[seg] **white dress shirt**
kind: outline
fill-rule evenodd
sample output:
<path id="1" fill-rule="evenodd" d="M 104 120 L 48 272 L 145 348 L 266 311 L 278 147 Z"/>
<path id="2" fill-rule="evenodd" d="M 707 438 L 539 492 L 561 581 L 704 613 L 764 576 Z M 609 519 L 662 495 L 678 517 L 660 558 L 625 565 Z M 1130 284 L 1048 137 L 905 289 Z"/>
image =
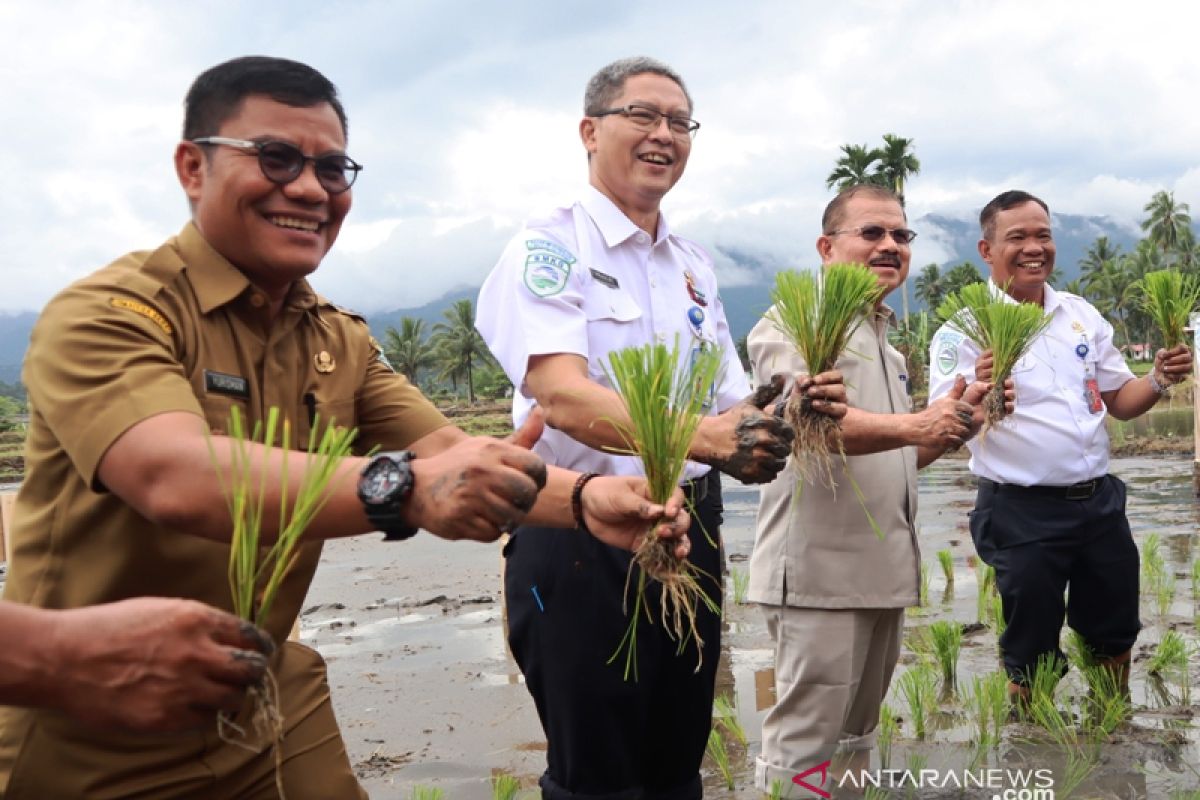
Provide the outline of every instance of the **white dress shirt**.
<path id="1" fill-rule="evenodd" d="M 653 241 L 596 188 L 589 186 L 580 202 L 530 222 L 511 240 L 479 292 L 476 326 L 516 388 L 513 406 L 514 423 L 520 427 L 536 403 L 524 382 L 530 357 L 564 352 L 586 357 L 589 378 L 602 386 L 612 387 L 605 373 L 609 352 L 631 346 L 660 343 L 670 347 L 677 341 L 684 360 L 698 347 L 720 347 L 724 360 L 710 413 L 726 410 L 751 393 L 722 309 L 711 259 L 698 245 L 671 233 L 664 216 L 659 217 L 657 238 Z M 635 457 L 608 454 L 582 444 L 558 430 L 548 428 L 533 449 L 548 463 L 577 470 L 619 475 L 642 475 L 641 462 Z M 689 461 L 683 478 L 691 479 L 707 473 L 708 466 Z"/>
<path id="2" fill-rule="evenodd" d="M 1103 404 L 1096 410 L 1089 401 L 1087 381 L 1093 379 L 1099 392 L 1115 391 L 1134 377 L 1113 341 L 1113 328 L 1084 298 L 1045 286 L 1044 310 L 1052 314 L 1051 322 L 1012 371 L 1016 395 L 1014 413 L 967 444 L 971 453 L 970 468 L 974 474 L 1003 484 L 1065 486 L 1105 475 L 1108 470 L 1109 448 Z M 958 373 L 973 381 L 975 361 L 981 351 L 977 345 L 944 323 L 933 337 L 930 348 L 930 401 L 949 392 Z M 990 288 L 1010 303 L 1015 301 L 989 281 Z"/>

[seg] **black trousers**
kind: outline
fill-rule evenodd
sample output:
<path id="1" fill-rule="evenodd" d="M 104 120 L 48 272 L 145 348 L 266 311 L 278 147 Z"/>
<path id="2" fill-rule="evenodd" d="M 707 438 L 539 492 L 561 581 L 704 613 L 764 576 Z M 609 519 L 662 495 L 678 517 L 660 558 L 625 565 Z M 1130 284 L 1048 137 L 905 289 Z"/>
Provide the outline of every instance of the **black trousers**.
<path id="1" fill-rule="evenodd" d="M 1121 479 L 1108 475 L 1098 479 L 1093 493 L 1085 498 L 1079 488 L 1023 487 L 981 480 L 974 511 L 970 513 L 970 530 L 979 558 L 994 567 L 1007 626 L 999 641 L 1009 679 L 1025 685 L 1040 656 L 1053 653 L 1066 660 L 1058 645 L 1064 616 L 1071 628 L 1078 632 L 1097 657 L 1112 657 L 1131 649 L 1141 628 L 1139 617 L 1139 557 L 1125 514 L 1126 489 Z"/>
<path id="2" fill-rule="evenodd" d="M 660 586 L 649 581 L 647 593 L 653 624 L 642 615 L 638 622 L 636 658 L 638 677 L 625 679 L 624 653 L 608 665 L 630 622 L 622 603 L 632 554 L 606 545 L 583 531 L 521 526 L 507 545 L 505 588 L 510 647 L 524 675 L 548 741 L 548 768 L 540 781 L 544 799 L 599 798 L 606 800 L 697 800 L 703 794 L 699 771 L 710 729 L 715 678 L 720 651 L 721 616 L 702 607 L 697 618 L 704 654 L 699 671 L 694 640 L 682 647 L 666 634 L 659 617 Z M 701 578 L 701 586 L 719 607 L 722 597 L 722 556 L 718 544 L 722 510 L 719 477 L 715 470 L 686 487 L 694 506 L 689 560 L 708 575 Z M 631 613 L 636 571 L 629 583 Z"/>

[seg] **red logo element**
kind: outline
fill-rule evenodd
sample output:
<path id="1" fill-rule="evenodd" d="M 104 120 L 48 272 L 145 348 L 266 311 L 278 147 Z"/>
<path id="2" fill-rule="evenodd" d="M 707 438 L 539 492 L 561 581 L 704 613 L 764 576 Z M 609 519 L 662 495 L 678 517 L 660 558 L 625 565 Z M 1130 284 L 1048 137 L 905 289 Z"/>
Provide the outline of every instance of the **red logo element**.
<path id="1" fill-rule="evenodd" d="M 707 301 L 704 293 L 697 288 L 695 282 L 695 278 L 690 270 L 685 270 L 684 275 L 687 291 L 690 297 L 694 302 L 703 307 L 707 307 Z"/>
<path id="2" fill-rule="evenodd" d="M 811 791 L 822 798 L 830 798 L 832 794 L 819 787 L 823 787 L 827 778 L 827 772 L 832 762 L 827 760 L 794 776 L 792 780 L 793 783 L 803 788 Z M 813 785 L 804 780 L 803 778 L 819 771 L 821 777 L 819 785 Z"/>

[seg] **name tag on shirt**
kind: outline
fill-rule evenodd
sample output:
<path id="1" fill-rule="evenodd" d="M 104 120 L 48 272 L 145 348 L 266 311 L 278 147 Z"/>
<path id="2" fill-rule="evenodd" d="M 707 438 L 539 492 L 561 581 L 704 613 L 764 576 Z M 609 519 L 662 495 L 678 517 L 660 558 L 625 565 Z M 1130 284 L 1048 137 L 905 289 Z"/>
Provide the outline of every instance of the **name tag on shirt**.
<path id="1" fill-rule="evenodd" d="M 204 369 L 204 375 L 206 392 L 237 397 L 249 400 L 248 381 L 243 377 Z"/>
<path id="2" fill-rule="evenodd" d="M 619 286 L 618 280 L 614 277 L 595 268 L 590 268 L 590 274 L 596 281 L 611 289 L 617 289 Z"/>

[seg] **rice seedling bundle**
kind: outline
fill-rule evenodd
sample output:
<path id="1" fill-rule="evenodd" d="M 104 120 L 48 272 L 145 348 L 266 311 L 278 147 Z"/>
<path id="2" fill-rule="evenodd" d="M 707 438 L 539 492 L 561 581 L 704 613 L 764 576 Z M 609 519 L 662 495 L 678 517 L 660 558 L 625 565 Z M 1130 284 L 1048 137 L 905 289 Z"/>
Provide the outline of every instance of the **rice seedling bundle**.
<path id="1" fill-rule="evenodd" d="M 943 549 L 936 552 L 936 556 L 942 569 L 943 574 L 948 588 L 954 583 L 953 558 L 951 551 L 947 549 Z"/>
<path id="2" fill-rule="evenodd" d="M 1190 654 L 1188 645 L 1182 637 L 1174 630 L 1168 630 L 1156 648 L 1147 665 L 1147 670 L 1150 674 L 1157 675 L 1176 672 L 1187 669 Z"/>
<path id="3" fill-rule="evenodd" d="M 724 694 L 714 697 L 714 724 L 723 730 L 744 748 L 747 746 L 747 738 L 745 730 L 739 719 L 736 705 L 730 695 Z"/>
<path id="4" fill-rule="evenodd" d="M 706 749 L 706 753 L 719 770 L 726 788 L 731 791 L 734 787 L 734 777 L 732 765 L 724 742 L 718 729 L 714 727 L 710 732 Z"/>
<path id="5" fill-rule="evenodd" d="M 788 270 L 777 273 L 771 296 L 774 306 L 767 316 L 788 339 L 803 359 L 810 374 L 815 375 L 833 368 L 854 332 L 870 310 L 882 299 L 884 290 L 873 272 L 861 264 L 832 264 L 824 267 L 818 274 Z M 810 399 L 792 397 L 787 401 L 786 417 L 796 430 L 793 448 L 797 466 L 810 463 L 827 486 L 832 479 L 831 452 L 842 452 L 840 431 L 835 420 L 812 409 Z"/>
<path id="6" fill-rule="evenodd" d="M 235 614 L 262 627 L 268 619 L 276 596 L 295 559 L 294 552 L 300 537 L 331 496 L 339 464 L 349 453 L 358 430 L 335 427 L 332 420 L 319 437 L 320 419 L 314 420 L 307 445 L 304 471 L 294 498 L 289 492 L 288 459 L 281 460 L 278 534 L 270 545 L 261 537 L 266 498 L 274 481 L 263 465 L 270 461 L 279 435 L 279 449 L 285 454 L 294 449 L 289 420 L 280 421 L 279 408 L 270 408 L 265 426 L 258 422 L 248 436 L 239 410 L 234 406 L 229 424 L 230 464 L 227 471 L 216 471 L 232 522 L 232 532 L 228 575 Z M 276 785 L 281 799 L 285 797 L 282 781 L 282 751 L 279 745 L 283 732 L 274 677 L 268 671 L 263 684 L 249 689 L 254 707 L 250 726 L 257 732 L 268 736 L 276 748 Z M 257 750 L 244 742 L 248 732 L 223 713 L 218 715 L 218 733 L 225 742 Z M 208 442 L 213 463 L 218 463 L 212 439 Z"/>
<path id="7" fill-rule="evenodd" d="M 955 687 L 957 682 L 957 668 L 963 636 L 962 626 L 955 622 L 943 620 L 933 623 L 930 627 L 929 632 L 937 662 L 941 669 L 944 688 L 949 691 Z"/>
<path id="8" fill-rule="evenodd" d="M 909 709 L 909 716 L 914 728 L 914 734 L 917 739 L 924 740 L 926 733 L 928 716 L 936 707 L 936 689 L 937 679 L 935 671 L 927 663 L 921 663 L 905 671 L 897 681 L 899 692 L 904 699 Z"/>
<path id="9" fill-rule="evenodd" d="M 1190 315 L 1200 302 L 1200 279 L 1193 275 L 1187 275 L 1175 269 L 1169 269 L 1146 273 L 1140 281 L 1142 292 L 1141 302 L 1142 308 L 1152 319 L 1160 331 L 1166 348 L 1170 349 L 1184 342 L 1184 328 L 1188 323 Z"/>
<path id="10" fill-rule="evenodd" d="M 671 349 L 659 344 L 624 349 L 610 353 L 607 371 L 610 382 L 624 403 L 630 422 L 614 423 L 629 452 L 641 459 L 652 503 L 666 503 L 681 479 L 693 437 L 707 409 L 706 404 L 719 374 L 722 360 L 720 351 L 710 348 L 695 354 L 688 365 L 682 365 L 677 341 Z M 717 576 L 708 576 L 686 559 L 676 558 L 674 540 L 659 540 L 652 527 L 635 551 L 626 585 L 627 611 L 630 583 L 636 581 L 629 627 L 609 663 L 625 652 L 625 677 L 637 677 L 636 640 L 638 619 L 642 614 L 651 625 L 655 622 L 645 599 L 647 580 L 657 580 L 662 586 L 660 620 L 682 649 L 689 639 L 695 639 L 699 669 L 702 643 L 696 624 L 699 603 L 718 615 L 721 607 L 700 586 L 702 576 L 717 583 Z"/>
<path id="11" fill-rule="evenodd" d="M 985 398 L 985 428 L 990 428 L 1001 420 L 1005 414 L 1004 391 L 1003 384 L 1010 376 L 1015 366 L 1049 324 L 1051 317 L 1039 306 L 1029 303 L 1019 303 L 994 293 L 989 283 L 973 283 L 948 296 L 938 308 L 938 315 L 950 328 L 964 335 L 982 350 L 991 350 L 993 357 L 992 381 L 995 385 Z"/>
<path id="12" fill-rule="evenodd" d="M 520 789 L 520 783 L 519 779 L 509 773 L 499 772 L 493 774 L 490 779 L 493 800 L 515 800 Z"/>

